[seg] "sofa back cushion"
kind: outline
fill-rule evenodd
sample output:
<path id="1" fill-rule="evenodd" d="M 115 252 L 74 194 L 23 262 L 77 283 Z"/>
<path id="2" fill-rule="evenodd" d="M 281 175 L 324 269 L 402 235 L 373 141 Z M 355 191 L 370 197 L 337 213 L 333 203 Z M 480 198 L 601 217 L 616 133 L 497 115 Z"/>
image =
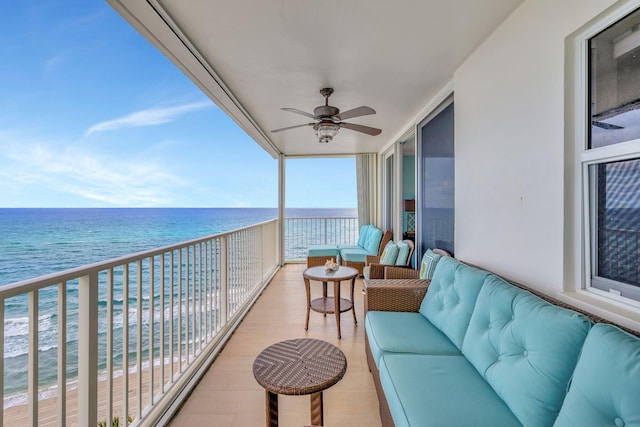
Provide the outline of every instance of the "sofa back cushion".
<path id="1" fill-rule="evenodd" d="M 603 426 L 640 426 L 640 405 L 637 400 L 640 395 L 640 339 L 625 332 L 614 326 L 605 324 L 596 324 L 588 334 L 573 376 L 569 390 L 554 427 L 578 426 L 582 427 Z"/>
<path id="2" fill-rule="evenodd" d="M 383 235 L 382 230 L 374 226 L 371 226 L 368 231 L 366 240 L 364 244 L 363 248 L 372 255 L 378 255 L 381 242 Z"/>
<path id="3" fill-rule="evenodd" d="M 586 317 L 575 312 L 555 306 L 528 292 L 510 284 L 492 274 L 485 282 L 478 296 L 476 304 L 462 347 L 462 352 L 509 407 L 524 426 L 551 426 L 559 412 L 584 341 L 591 326 L 591 321 Z"/>
<path id="4" fill-rule="evenodd" d="M 364 247 L 366 240 L 368 236 L 368 232 L 371 226 L 373 225 L 366 224 L 362 226 L 361 226 L 358 239 L 357 245 L 361 247 Z"/>
<path id="5" fill-rule="evenodd" d="M 468 326 L 479 291 L 489 273 L 464 264 L 451 257 L 442 257 L 437 265 L 430 284 L 420 307 L 420 313 L 445 334 L 458 348 L 462 347 L 463 339 Z"/>

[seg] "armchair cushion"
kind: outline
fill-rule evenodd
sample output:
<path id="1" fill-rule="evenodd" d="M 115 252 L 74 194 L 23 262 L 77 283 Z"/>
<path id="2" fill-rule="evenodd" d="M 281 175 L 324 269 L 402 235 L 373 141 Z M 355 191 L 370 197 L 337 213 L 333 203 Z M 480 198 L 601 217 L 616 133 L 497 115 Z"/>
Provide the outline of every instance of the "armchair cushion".
<path id="1" fill-rule="evenodd" d="M 364 249 L 360 248 L 358 249 L 346 249 L 340 250 L 340 256 L 343 261 L 363 263 L 364 264 L 367 256 L 372 254 Z"/>
<path id="2" fill-rule="evenodd" d="M 383 234 L 382 230 L 376 227 L 372 226 L 369 229 L 365 243 L 362 247 L 369 253 L 374 255 L 379 254 L 379 250 Z"/>
<path id="3" fill-rule="evenodd" d="M 399 252 L 399 248 L 394 242 L 390 241 L 385 247 L 383 252 L 380 258 L 380 264 L 393 265 L 396 261 Z"/>
<path id="4" fill-rule="evenodd" d="M 398 250 L 398 254 L 395 263 L 395 265 L 403 266 L 408 264 L 408 259 L 410 251 L 410 248 L 408 244 L 403 241 L 399 241 L 397 244 Z"/>
<path id="5" fill-rule="evenodd" d="M 368 224 L 364 224 L 360 229 L 357 245 L 357 246 L 364 247 L 365 243 L 367 239 L 369 230 L 372 226 L 373 225 Z"/>
<path id="6" fill-rule="evenodd" d="M 308 257 L 330 257 L 337 258 L 339 252 L 337 246 L 333 245 L 320 244 L 318 245 L 313 245 L 308 248 Z"/>

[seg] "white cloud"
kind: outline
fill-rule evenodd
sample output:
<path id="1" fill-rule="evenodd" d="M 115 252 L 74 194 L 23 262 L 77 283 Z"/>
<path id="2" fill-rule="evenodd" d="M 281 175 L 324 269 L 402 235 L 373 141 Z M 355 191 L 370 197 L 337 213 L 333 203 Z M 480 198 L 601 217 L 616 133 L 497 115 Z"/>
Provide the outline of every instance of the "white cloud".
<path id="1" fill-rule="evenodd" d="M 57 192 L 81 197 L 90 202 L 119 206 L 137 207 L 142 206 L 162 206 L 174 203 L 171 198 L 177 189 L 187 184 L 183 180 L 167 172 L 163 165 L 147 159 L 135 158 L 124 159 L 91 153 L 84 148 L 76 146 L 68 146 L 62 149 L 57 143 L 11 139 L 9 142 L 0 133 L 0 166 L 4 156 L 9 160 L 0 173 L 1 187 L 12 188 L 14 194 L 36 186 L 40 192 L 45 187 Z M 11 204 L 5 200 L 1 204 Z M 62 206 L 65 201 L 60 200 Z"/>
<path id="2" fill-rule="evenodd" d="M 132 127 L 137 127 L 157 125 L 173 121 L 177 117 L 186 113 L 206 108 L 213 107 L 212 103 L 208 101 L 193 103 L 180 106 L 163 108 L 152 108 L 135 112 L 119 118 L 98 123 L 90 127 L 86 132 L 86 136 L 96 132 L 109 131 Z"/>

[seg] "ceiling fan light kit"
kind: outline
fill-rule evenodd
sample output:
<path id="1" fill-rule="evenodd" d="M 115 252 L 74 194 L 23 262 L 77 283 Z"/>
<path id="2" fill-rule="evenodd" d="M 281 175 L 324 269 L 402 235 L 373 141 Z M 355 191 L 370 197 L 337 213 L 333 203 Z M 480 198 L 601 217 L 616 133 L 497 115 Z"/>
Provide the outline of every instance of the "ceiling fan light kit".
<path id="1" fill-rule="evenodd" d="M 272 130 L 271 132 L 277 132 L 307 126 L 312 126 L 320 143 L 329 143 L 342 127 L 373 136 L 381 134 L 381 130 L 376 128 L 350 123 L 342 122 L 342 120 L 377 113 L 372 108 L 365 106 L 358 107 L 341 113 L 338 108 L 328 104 L 328 99 L 333 92 L 333 88 L 322 88 L 320 91 L 321 95 L 325 97 L 325 105 L 314 108 L 314 115 L 294 108 L 282 108 L 282 110 L 291 112 L 315 119 L 318 123 L 309 123 Z"/>
<path id="2" fill-rule="evenodd" d="M 314 126 L 315 131 L 320 143 L 329 143 L 338 132 L 340 128 L 338 125 L 331 122 L 326 123 L 322 122 Z"/>

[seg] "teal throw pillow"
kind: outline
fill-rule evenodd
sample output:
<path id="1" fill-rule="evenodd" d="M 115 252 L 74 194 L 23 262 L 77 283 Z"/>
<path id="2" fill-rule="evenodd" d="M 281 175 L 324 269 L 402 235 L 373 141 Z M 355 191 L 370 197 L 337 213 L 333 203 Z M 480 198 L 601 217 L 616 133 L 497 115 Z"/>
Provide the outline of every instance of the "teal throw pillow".
<path id="1" fill-rule="evenodd" d="M 399 250 L 397 245 L 390 241 L 386 245 L 382 254 L 380 258 L 380 264 L 389 265 L 393 265 L 396 261 L 398 254 Z"/>
<path id="2" fill-rule="evenodd" d="M 419 276 L 420 279 L 426 279 L 430 280 L 432 277 L 436 266 L 442 255 L 436 254 L 429 248 L 425 253 L 422 259 L 420 271 Z"/>
<path id="3" fill-rule="evenodd" d="M 402 266 L 407 265 L 410 248 L 408 244 L 403 241 L 401 241 L 397 243 L 398 250 L 398 255 L 396 259 L 395 265 L 399 265 Z"/>

